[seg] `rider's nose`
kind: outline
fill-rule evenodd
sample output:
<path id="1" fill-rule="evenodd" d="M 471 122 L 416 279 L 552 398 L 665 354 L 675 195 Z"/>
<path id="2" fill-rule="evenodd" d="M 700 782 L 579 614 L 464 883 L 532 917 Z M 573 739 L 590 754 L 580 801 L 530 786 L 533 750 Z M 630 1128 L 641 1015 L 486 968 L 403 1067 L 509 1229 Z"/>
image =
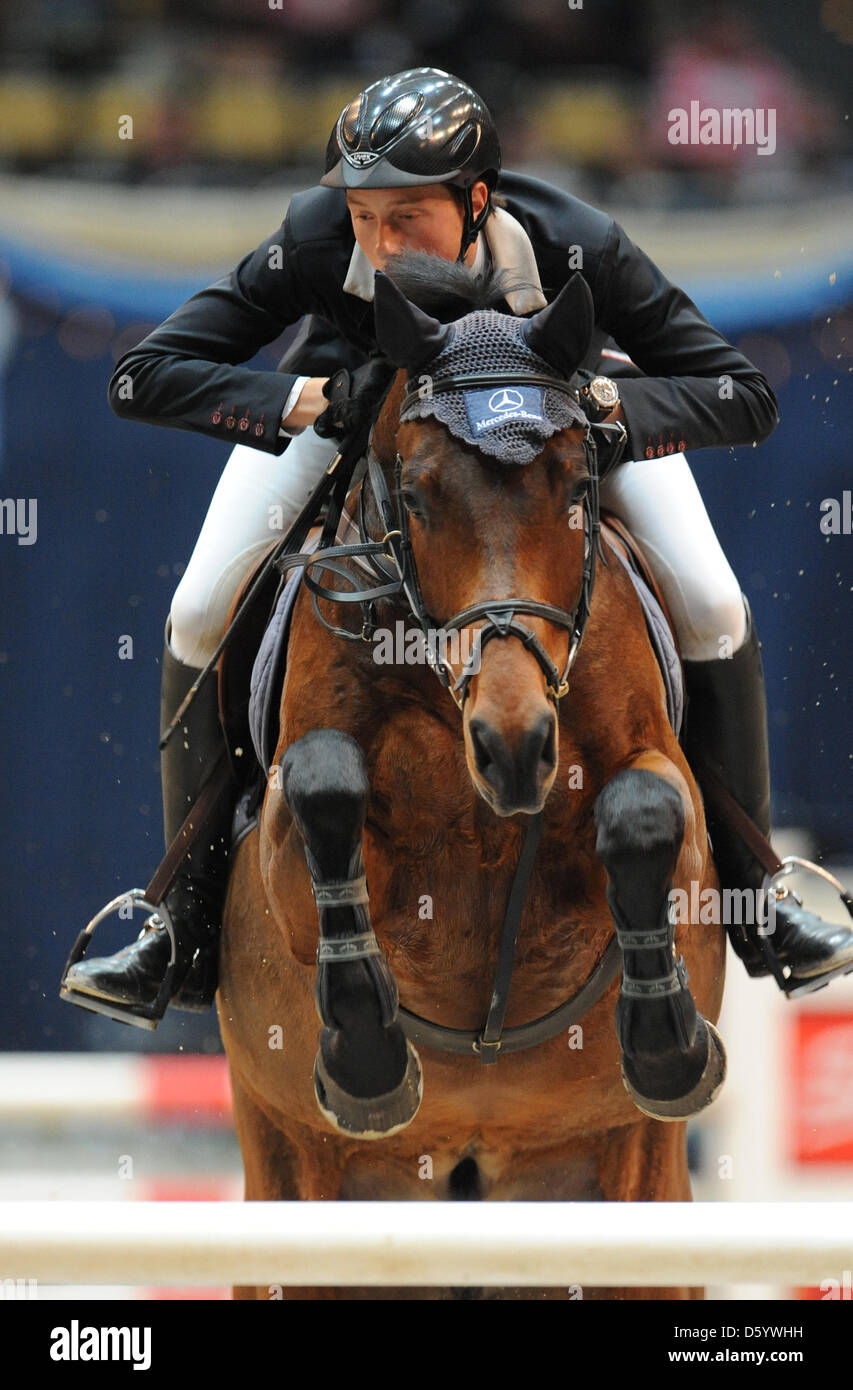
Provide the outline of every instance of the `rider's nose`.
<path id="1" fill-rule="evenodd" d="M 473 714 L 468 725 L 475 765 L 478 773 L 494 795 L 497 809 L 503 814 L 540 810 L 543 788 L 556 767 L 556 713 L 550 708 L 541 713 L 529 728 L 523 731 L 515 749 L 511 748 L 504 735 L 484 718 Z"/>
<path id="2" fill-rule="evenodd" d="M 379 233 L 379 252 L 383 257 L 387 257 L 399 254 L 402 248 L 399 236 L 395 233 L 391 227 L 381 227 Z"/>

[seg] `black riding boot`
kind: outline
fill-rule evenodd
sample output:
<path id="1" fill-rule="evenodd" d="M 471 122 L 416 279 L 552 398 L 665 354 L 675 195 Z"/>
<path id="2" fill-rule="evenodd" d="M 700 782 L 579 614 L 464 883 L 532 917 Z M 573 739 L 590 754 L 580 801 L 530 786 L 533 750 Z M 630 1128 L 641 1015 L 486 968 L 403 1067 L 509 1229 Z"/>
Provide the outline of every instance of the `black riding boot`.
<path id="1" fill-rule="evenodd" d="M 770 780 L 765 688 L 761 652 L 746 597 L 747 631 L 744 642 L 731 658 L 684 662 L 688 702 L 684 750 L 702 792 L 715 863 L 723 890 L 751 890 L 755 897 L 754 925 L 726 923 L 730 941 L 752 977 L 772 973 L 758 933 L 760 899 L 757 891 L 764 881 L 764 870 L 734 827 L 714 812 L 703 778 L 703 760 L 708 762 L 725 787 L 765 836 L 770 834 Z M 825 985 L 832 976 L 853 971 L 853 929 L 828 924 L 803 907 L 796 894 L 783 890 L 775 902 L 775 921 L 768 923 L 763 940 L 775 955 L 785 982 L 777 981 L 787 994 L 806 993 Z"/>
<path id="2" fill-rule="evenodd" d="M 211 1005 L 217 988 L 219 931 L 227 881 L 230 832 L 237 789 L 232 783 L 210 816 L 207 831 L 193 844 L 165 901 L 178 940 L 171 1003 L 176 1007 L 200 1013 Z M 182 721 L 161 754 L 164 826 L 167 847 L 172 842 L 226 746 L 219 723 L 216 679 L 212 674 L 201 686 Z M 164 981 L 171 954 L 170 935 L 158 916 L 149 917 L 138 939 L 112 956 L 83 959 L 70 968 L 62 984 L 71 995 L 76 992 L 108 1004 L 148 1006 L 154 1002 Z M 162 663 L 160 723 L 162 734 L 199 673 L 197 669 L 180 663 L 169 646 L 168 625 Z"/>

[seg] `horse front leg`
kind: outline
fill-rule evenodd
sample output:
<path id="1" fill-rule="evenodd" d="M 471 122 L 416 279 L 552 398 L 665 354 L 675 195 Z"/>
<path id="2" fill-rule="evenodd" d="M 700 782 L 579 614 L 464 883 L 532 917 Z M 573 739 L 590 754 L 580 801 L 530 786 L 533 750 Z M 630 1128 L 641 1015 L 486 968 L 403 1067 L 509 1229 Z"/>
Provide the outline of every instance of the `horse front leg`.
<path id="1" fill-rule="evenodd" d="M 362 850 L 362 838 L 370 786 L 363 751 L 351 736 L 335 729 L 318 729 L 291 744 L 281 758 L 282 789 L 297 828 L 302 836 L 318 912 L 320 935 L 314 1000 L 323 1026 L 314 1071 L 315 1094 L 322 1113 L 337 1130 L 353 1138 L 384 1138 L 406 1127 L 417 1112 L 422 1094 L 422 1073 L 418 1057 L 397 1021 L 398 996 L 395 981 L 371 927 Z"/>
<path id="2" fill-rule="evenodd" d="M 715 1029 L 696 1009 L 682 958 L 675 959 L 674 926 L 670 920 L 670 889 L 684 834 L 685 809 L 681 794 L 668 779 L 646 768 L 635 767 L 621 771 L 599 792 L 594 810 L 597 833 L 596 849 L 608 872 L 607 895 L 623 955 L 623 978 L 615 1016 L 622 1057 L 623 1082 L 640 1111 L 659 1120 L 683 1120 L 697 1113 L 714 1101 L 726 1073 L 725 1049 Z"/>

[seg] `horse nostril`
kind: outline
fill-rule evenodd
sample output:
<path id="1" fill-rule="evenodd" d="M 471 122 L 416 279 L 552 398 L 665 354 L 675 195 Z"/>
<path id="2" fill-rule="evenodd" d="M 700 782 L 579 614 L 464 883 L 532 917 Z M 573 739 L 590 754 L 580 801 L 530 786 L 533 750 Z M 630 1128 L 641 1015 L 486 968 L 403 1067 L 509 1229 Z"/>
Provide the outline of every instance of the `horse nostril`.
<path id="1" fill-rule="evenodd" d="M 484 776 L 493 762 L 493 758 L 487 746 L 487 742 L 490 731 L 485 721 L 474 716 L 469 723 L 469 730 L 476 768 L 479 773 Z"/>
<path id="2" fill-rule="evenodd" d="M 556 716 L 550 711 L 543 717 L 543 721 L 547 721 L 540 759 L 549 773 L 556 766 L 556 733 L 557 725 Z"/>

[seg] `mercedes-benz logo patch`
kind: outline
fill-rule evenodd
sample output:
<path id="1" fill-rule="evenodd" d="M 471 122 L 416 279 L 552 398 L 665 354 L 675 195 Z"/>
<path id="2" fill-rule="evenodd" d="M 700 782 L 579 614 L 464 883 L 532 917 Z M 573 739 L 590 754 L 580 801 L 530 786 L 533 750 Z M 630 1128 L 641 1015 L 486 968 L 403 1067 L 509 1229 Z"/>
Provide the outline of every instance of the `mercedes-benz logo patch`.
<path id="1" fill-rule="evenodd" d="M 517 427 L 526 431 L 542 431 L 543 440 L 550 432 L 544 415 L 543 404 L 544 393 L 541 387 L 520 387 L 506 386 L 491 390 L 469 390 L 464 392 L 465 407 L 473 440 L 477 440 L 485 433 L 503 428 Z"/>
<path id="2" fill-rule="evenodd" d="M 492 393 L 488 402 L 488 409 L 496 413 L 520 410 L 524 403 L 524 398 L 520 391 L 503 388 Z"/>

